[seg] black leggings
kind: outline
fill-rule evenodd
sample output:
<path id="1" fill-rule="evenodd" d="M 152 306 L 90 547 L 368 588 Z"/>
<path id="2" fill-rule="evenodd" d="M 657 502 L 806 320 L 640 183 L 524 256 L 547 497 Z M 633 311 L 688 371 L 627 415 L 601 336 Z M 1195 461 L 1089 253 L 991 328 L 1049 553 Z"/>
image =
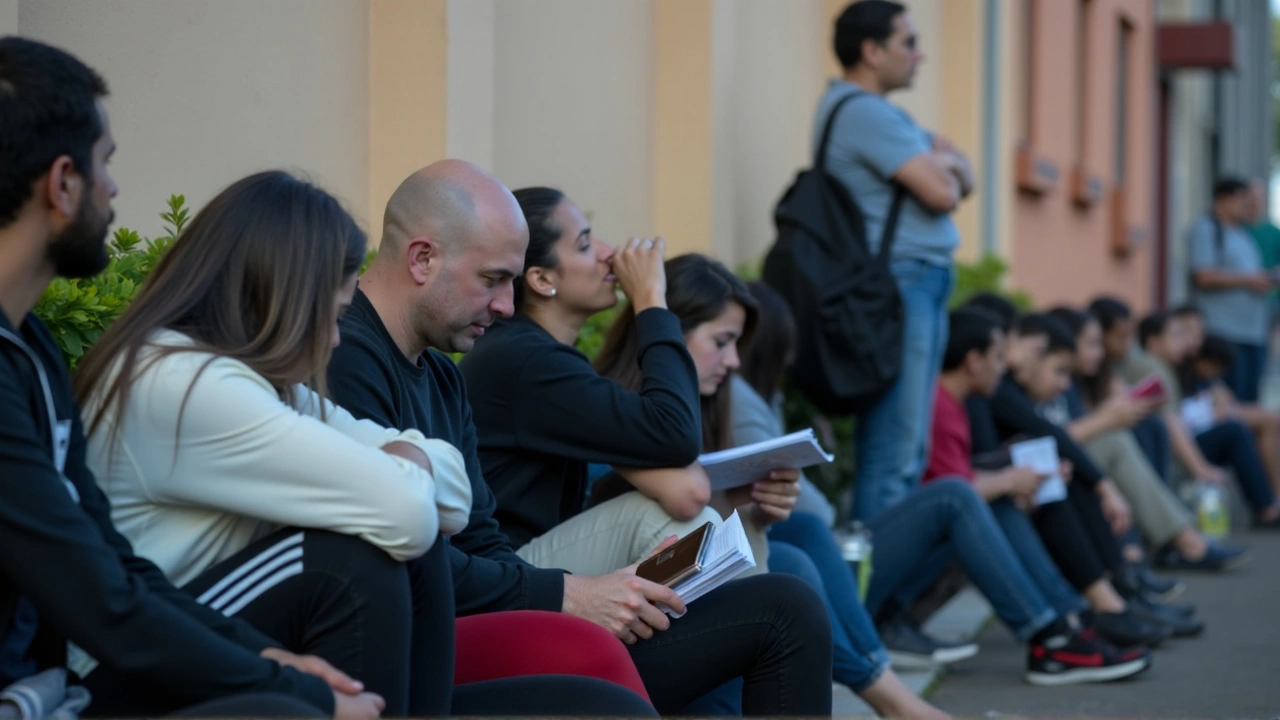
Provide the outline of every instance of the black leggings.
<path id="1" fill-rule="evenodd" d="M 288 695 L 268 693 L 257 693 L 226 697 L 192 706 L 171 714 L 172 717 L 202 718 L 325 718 L 330 717 L 306 702 Z"/>
<path id="2" fill-rule="evenodd" d="M 209 607 L 244 620 L 294 654 L 317 655 L 386 699 L 385 717 L 511 714 L 641 715 L 649 705 L 625 688 L 587 678 L 544 676 L 492 681 L 454 688 L 452 679 L 455 648 L 452 576 L 445 541 L 439 539 L 425 556 L 403 564 L 357 538 L 328 532 L 290 528 L 266 536 L 201 575 L 183 588 Z M 191 704 L 190 699 L 101 667 L 84 679 L 94 698 L 89 709 L 96 716 L 155 716 L 171 713 Z"/>
<path id="3" fill-rule="evenodd" d="M 1114 576 L 1123 566 L 1123 558 L 1120 547 L 1102 510 L 1100 501 L 1095 491 L 1085 487 L 1080 482 L 1072 482 L 1068 487 L 1067 497 L 1064 501 L 1047 504 L 1037 509 L 1033 516 L 1034 523 L 1046 548 L 1067 579 L 1078 591 L 1082 591 L 1111 572 Z"/>
<path id="4" fill-rule="evenodd" d="M 655 708 L 664 715 L 675 714 L 689 703 L 735 678 L 743 678 L 742 712 L 747 716 L 830 716 L 831 708 L 832 639 L 828 615 L 821 599 L 804 581 L 789 575 L 763 574 L 731 582 L 693 602 L 684 617 L 672 620 L 670 628 L 632 646 L 631 654 Z"/>

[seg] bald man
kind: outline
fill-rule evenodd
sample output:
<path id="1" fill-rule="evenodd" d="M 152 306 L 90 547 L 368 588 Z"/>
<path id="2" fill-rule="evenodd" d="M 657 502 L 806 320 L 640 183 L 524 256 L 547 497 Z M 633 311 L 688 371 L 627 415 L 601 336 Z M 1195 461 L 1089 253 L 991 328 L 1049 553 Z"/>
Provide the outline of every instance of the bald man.
<path id="1" fill-rule="evenodd" d="M 455 445 L 463 454 L 472 486 L 473 502 L 468 528 L 449 539 L 456 605 L 459 615 L 522 609 L 562 612 L 596 622 L 630 644 L 632 657 L 658 712 L 669 714 L 733 678 L 748 676 L 776 692 L 755 694 L 754 708 L 774 714 L 829 714 L 830 693 L 799 692 L 791 684 L 804 677 L 830 677 L 830 653 L 803 671 L 795 664 L 815 647 L 831 649 L 830 631 L 821 599 L 794 578 L 766 575 L 740 580 L 700 599 L 697 609 L 673 624 L 656 604 L 683 610 L 683 603 L 666 587 L 637 578 L 633 566 L 594 578 L 534 566 L 519 557 L 494 517 L 496 501 L 481 472 L 474 424 L 461 373 L 446 353 L 466 352 L 495 320 L 514 314 L 514 279 L 522 273 L 529 231 L 515 197 L 498 180 L 469 164 L 448 159 L 414 173 L 397 188 L 386 208 L 382 244 L 340 326 L 342 340 L 330 363 L 329 382 L 334 401 L 359 417 L 386 423 L 388 427 L 414 428 Z"/>

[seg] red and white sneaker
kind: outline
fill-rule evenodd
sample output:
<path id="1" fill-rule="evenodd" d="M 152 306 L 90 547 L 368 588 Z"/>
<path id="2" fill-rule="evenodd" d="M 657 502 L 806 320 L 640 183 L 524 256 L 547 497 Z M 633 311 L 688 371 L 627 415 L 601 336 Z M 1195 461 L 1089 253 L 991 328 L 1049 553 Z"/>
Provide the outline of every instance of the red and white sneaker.
<path id="1" fill-rule="evenodd" d="M 1150 653 L 1145 648 L 1119 649 L 1099 638 L 1092 629 L 1051 637 L 1040 643 L 1033 643 L 1029 646 L 1026 680 L 1033 685 L 1053 686 L 1117 680 L 1135 675 L 1147 669 L 1151 663 Z"/>

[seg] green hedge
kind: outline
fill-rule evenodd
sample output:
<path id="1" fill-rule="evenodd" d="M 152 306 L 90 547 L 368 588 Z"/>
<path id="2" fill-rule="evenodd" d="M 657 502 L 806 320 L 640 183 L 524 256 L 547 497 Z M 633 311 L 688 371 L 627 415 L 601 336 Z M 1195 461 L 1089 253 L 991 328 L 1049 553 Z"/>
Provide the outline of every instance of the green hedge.
<path id="1" fill-rule="evenodd" d="M 104 271 L 92 278 L 70 280 L 58 278 L 51 283 L 35 307 L 35 313 L 47 324 L 61 348 L 68 366 L 73 370 L 85 352 L 96 342 L 103 332 L 125 309 L 163 254 L 182 230 L 190 217 L 183 195 L 174 195 L 169 198 L 167 211 L 159 215 L 164 222 L 165 234 L 157 238 L 144 238 L 132 230 L 121 228 L 114 233 L 107 247 L 110 260 Z"/>
<path id="2" fill-rule="evenodd" d="M 50 328 L 62 349 L 68 365 L 74 368 L 87 349 L 97 340 L 108 325 L 117 318 L 132 299 L 161 256 L 183 229 L 190 216 L 183 195 L 169 197 L 167 210 L 159 216 L 164 222 L 164 234 L 156 238 L 144 238 L 124 227 L 115 232 L 108 246 L 110 261 L 106 269 L 94 278 L 76 280 L 56 279 L 41 298 L 34 311 Z M 795 392 L 787 392 L 783 403 L 787 424 L 791 429 L 816 428 L 824 445 L 836 454 L 836 463 L 814 469 L 807 475 L 834 500 L 842 497 L 853 481 L 854 467 L 853 445 L 854 421 L 849 418 L 826 418 Z M 975 293 L 984 291 L 1003 292 L 1008 268 L 1004 260 L 988 254 L 975 263 L 958 263 L 952 306 L 958 305 Z M 589 357 L 594 358 L 616 313 L 616 308 L 593 316 L 583 328 L 577 346 Z M 759 261 L 740 265 L 735 271 L 748 280 L 759 277 Z M 1031 299 L 1024 293 L 1013 291 L 1008 296 L 1023 309 L 1031 307 Z M 371 250 L 366 265 L 376 252 Z"/>

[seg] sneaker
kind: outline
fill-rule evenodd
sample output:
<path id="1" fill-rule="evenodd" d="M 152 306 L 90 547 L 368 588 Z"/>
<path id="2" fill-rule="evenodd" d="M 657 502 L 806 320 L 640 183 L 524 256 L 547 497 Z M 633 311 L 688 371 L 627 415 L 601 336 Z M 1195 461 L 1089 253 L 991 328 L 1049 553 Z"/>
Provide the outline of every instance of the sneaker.
<path id="1" fill-rule="evenodd" d="M 1203 632 L 1205 626 L 1202 621 L 1186 616 L 1177 609 L 1167 607 L 1143 597 L 1128 599 L 1129 610 L 1133 615 L 1153 625 L 1158 626 L 1162 624 L 1170 630 L 1173 637 L 1183 638 L 1196 636 Z"/>
<path id="2" fill-rule="evenodd" d="M 975 642 L 947 642 L 929 636 L 909 622 L 904 618 L 899 617 L 883 624 L 878 630 L 881 640 L 887 651 L 893 668 L 897 670 L 907 670 L 930 669 L 939 665 L 947 665 L 975 656 L 979 648 Z"/>
<path id="3" fill-rule="evenodd" d="M 1055 686 L 1093 682 L 1106 682 L 1133 676 L 1147 669 L 1151 663 L 1150 653 L 1144 649 L 1120 650 L 1102 640 L 1095 633 L 1087 630 L 1054 636 L 1029 646 L 1026 679 L 1030 684 L 1042 686 Z"/>
<path id="4" fill-rule="evenodd" d="M 1206 554 L 1201 559 L 1194 561 L 1188 559 L 1172 546 L 1168 546 L 1158 553 L 1155 560 L 1159 568 L 1178 571 L 1208 571 L 1212 572 L 1223 571 L 1239 566 L 1250 559 L 1247 549 L 1241 546 L 1225 545 L 1210 541 Z M 1173 599 L 1160 596 L 1161 601 Z"/>
<path id="5" fill-rule="evenodd" d="M 1141 591 L 1164 602 L 1171 601 L 1182 595 L 1186 588 L 1185 583 L 1175 578 L 1166 578 L 1158 576 L 1145 567 L 1140 567 L 1135 570 L 1135 577 Z"/>
<path id="6" fill-rule="evenodd" d="M 1099 636 L 1108 642 L 1121 647 L 1131 647 L 1138 646 L 1155 647 L 1173 636 L 1173 630 L 1167 624 L 1152 622 L 1147 618 L 1140 617 L 1129 609 L 1120 613 L 1090 613 L 1085 624 L 1095 630 Z"/>

